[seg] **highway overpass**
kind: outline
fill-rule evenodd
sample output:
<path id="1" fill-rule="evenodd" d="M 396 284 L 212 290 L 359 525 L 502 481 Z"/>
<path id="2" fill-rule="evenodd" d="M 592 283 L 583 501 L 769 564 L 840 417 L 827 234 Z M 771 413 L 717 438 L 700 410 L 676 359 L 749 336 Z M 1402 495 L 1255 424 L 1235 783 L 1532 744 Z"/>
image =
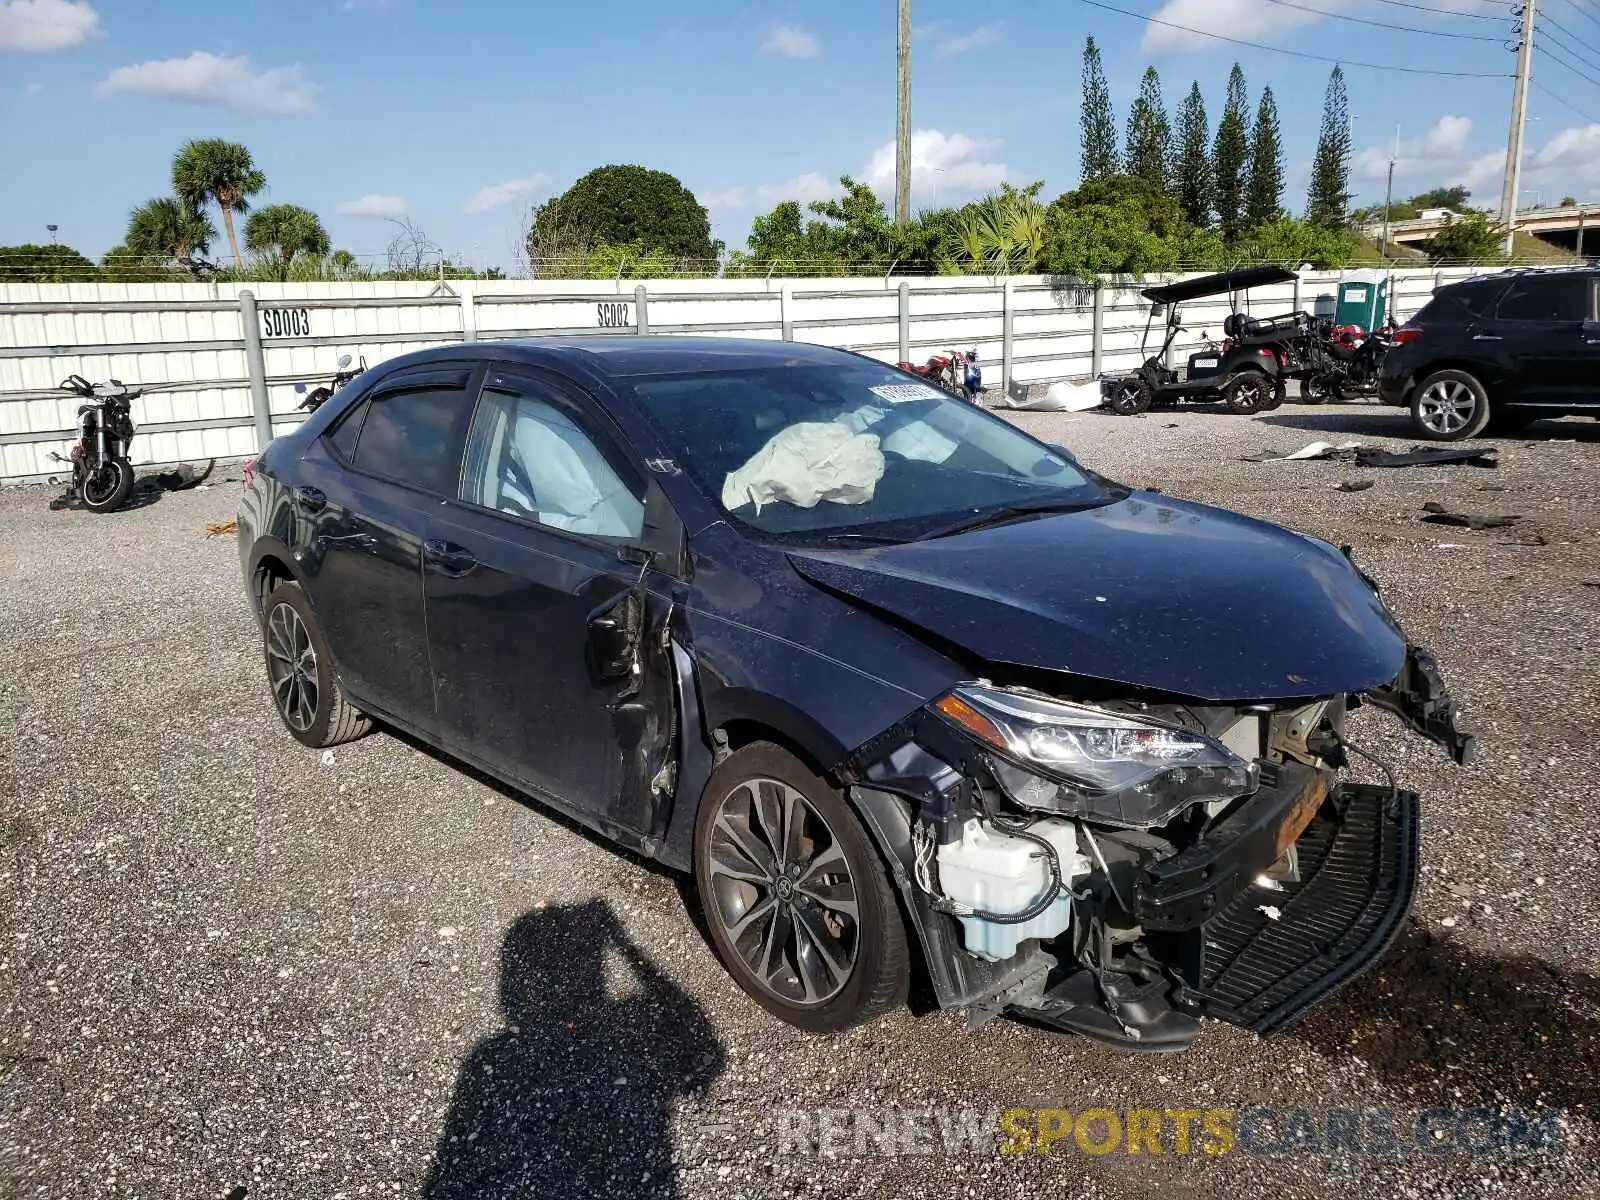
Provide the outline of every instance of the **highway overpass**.
<path id="1" fill-rule="evenodd" d="M 1542 207 L 1520 210 L 1517 215 L 1516 226 L 1519 232 L 1532 234 L 1553 245 L 1570 252 L 1592 256 L 1600 256 L 1600 203 L 1559 207 Z M 1424 242 L 1445 224 L 1444 219 L 1395 221 L 1391 223 L 1390 236 L 1397 245 L 1415 247 Z M 1382 236 L 1382 221 L 1368 224 L 1365 228 L 1368 235 L 1376 238 Z"/>

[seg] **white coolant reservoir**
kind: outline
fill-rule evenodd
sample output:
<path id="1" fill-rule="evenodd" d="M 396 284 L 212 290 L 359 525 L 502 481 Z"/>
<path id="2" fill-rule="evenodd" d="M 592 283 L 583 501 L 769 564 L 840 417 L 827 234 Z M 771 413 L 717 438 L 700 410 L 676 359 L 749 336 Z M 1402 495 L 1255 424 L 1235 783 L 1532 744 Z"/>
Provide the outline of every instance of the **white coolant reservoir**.
<path id="1" fill-rule="evenodd" d="M 1051 873 L 1042 847 L 973 818 L 964 824 L 960 841 L 940 846 L 937 853 L 940 885 L 946 897 L 963 905 L 995 914 L 1020 914 L 1036 903 L 1051 884 Z M 1069 929 L 1072 902 L 1063 889 L 1043 912 L 1023 924 L 1004 924 L 974 916 L 960 917 L 966 948 L 974 955 L 996 961 L 1012 957 L 1023 940 L 1054 938 Z M 1045 818 L 1030 825 L 1027 831 L 1046 840 L 1055 848 L 1065 887 L 1090 871 L 1088 861 L 1079 853 L 1075 829 L 1071 822 Z"/>

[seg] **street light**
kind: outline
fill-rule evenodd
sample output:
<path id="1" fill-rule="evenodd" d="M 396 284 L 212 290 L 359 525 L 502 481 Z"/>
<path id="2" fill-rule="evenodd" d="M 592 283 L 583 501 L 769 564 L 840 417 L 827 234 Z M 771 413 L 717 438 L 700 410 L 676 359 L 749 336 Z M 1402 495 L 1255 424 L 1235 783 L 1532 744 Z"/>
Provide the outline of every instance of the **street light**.
<path id="1" fill-rule="evenodd" d="M 931 181 L 932 192 L 930 200 L 930 209 L 937 209 L 937 195 L 938 181 L 937 176 L 941 175 L 945 173 L 945 169 L 941 168 L 931 168 L 931 174 L 933 177 Z"/>

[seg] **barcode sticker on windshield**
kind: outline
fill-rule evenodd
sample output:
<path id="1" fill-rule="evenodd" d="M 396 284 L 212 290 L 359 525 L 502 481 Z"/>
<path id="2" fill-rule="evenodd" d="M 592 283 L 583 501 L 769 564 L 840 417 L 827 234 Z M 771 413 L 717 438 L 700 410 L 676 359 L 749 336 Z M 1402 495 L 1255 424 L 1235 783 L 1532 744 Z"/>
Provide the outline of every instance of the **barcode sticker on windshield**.
<path id="1" fill-rule="evenodd" d="M 900 403 L 917 400 L 941 398 L 946 394 L 929 385 L 912 383 L 876 386 L 869 389 L 872 393 L 892 403 Z"/>

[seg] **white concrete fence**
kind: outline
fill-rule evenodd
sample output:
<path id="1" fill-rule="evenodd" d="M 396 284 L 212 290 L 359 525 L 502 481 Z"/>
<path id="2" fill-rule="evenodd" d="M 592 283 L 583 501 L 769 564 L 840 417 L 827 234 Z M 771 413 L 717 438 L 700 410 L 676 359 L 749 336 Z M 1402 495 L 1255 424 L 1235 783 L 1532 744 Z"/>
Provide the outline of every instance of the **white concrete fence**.
<path id="1" fill-rule="evenodd" d="M 68 452 L 78 399 L 56 388 L 71 373 L 96 381 L 113 377 L 145 390 L 134 406 L 136 462 L 142 465 L 246 456 L 300 420 L 298 383 L 313 387 L 330 377 L 342 352 L 370 365 L 410 351 L 450 342 L 581 335 L 696 334 L 801 341 L 853 349 L 888 362 L 923 361 L 934 352 L 977 348 L 994 405 L 1003 405 L 1009 386 L 1087 377 L 1137 366 L 1149 308 L 1138 292 L 1156 280 L 1066 284 L 1034 277 L 794 280 L 726 279 L 626 281 L 450 281 L 446 287 L 412 282 L 261 284 L 0 284 L 0 483 L 62 473 L 48 455 Z M 1298 282 L 1255 290 L 1238 298 L 1241 310 L 1268 316 L 1302 307 L 1331 314 L 1339 274 L 1306 273 Z M 1438 284 L 1473 273 L 1458 270 L 1394 272 L 1390 309 L 1403 320 L 1422 306 Z M 1185 305 L 1177 358 L 1201 345 L 1205 334 L 1220 339 L 1230 300 L 1224 297 Z M 1163 332 L 1159 321 L 1152 331 L 1152 353 Z"/>

